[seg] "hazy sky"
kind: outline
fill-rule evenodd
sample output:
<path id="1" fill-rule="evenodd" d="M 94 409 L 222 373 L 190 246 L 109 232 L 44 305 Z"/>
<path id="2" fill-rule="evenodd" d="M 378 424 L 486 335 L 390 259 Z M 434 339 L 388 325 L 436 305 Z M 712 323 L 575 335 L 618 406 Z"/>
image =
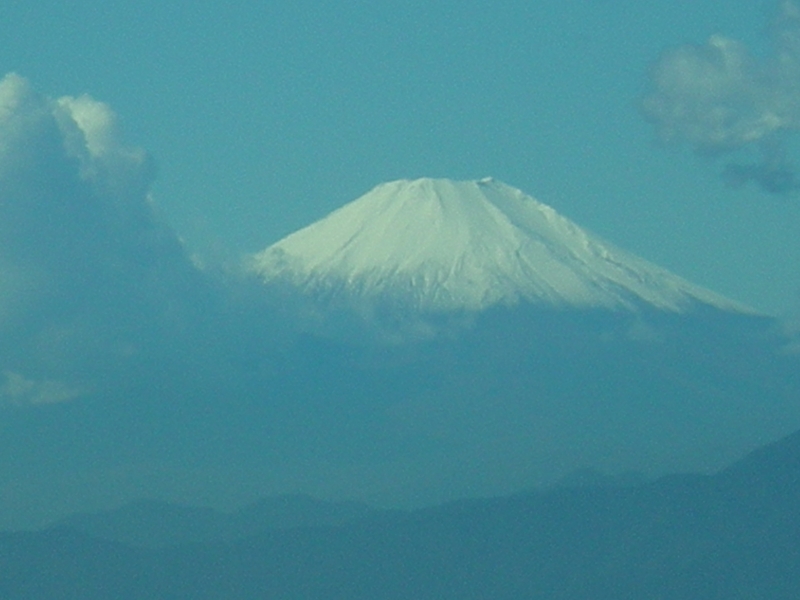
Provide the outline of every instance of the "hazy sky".
<path id="1" fill-rule="evenodd" d="M 758 362 L 752 371 L 720 358 L 721 372 L 704 366 L 706 341 L 680 355 L 692 383 L 640 370 L 638 352 L 626 363 L 586 342 L 586 356 L 519 329 L 520 337 L 489 332 L 464 344 L 465 360 L 420 355 L 407 372 L 403 349 L 366 362 L 321 341 L 297 337 L 278 305 L 245 280 L 206 276 L 189 260 L 174 231 L 203 259 L 228 261 L 262 248 L 388 180 L 428 176 L 470 180 L 492 176 L 538 198 L 597 234 L 705 286 L 766 311 L 800 314 L 800 154 L 800 11 L 792 3 L 666 2 L 547 0 L 536 2 L 283 3 L 274 5 L 205 3 L 6 2 L 0 8 L 0 526 L 151 496 L 219 506 L 278 491 L 303 491 L 324 497 L 424 496 L 439 485 L 449 496 L 482 494 L 471 478 L 492 493 L 534 485 L 599 459 L 604 470 L 707 467 L 759 443 L 797 427 L 795 388 L 774 382 L 772 405 L 748 378 L 800 373 L 790 355 Z M 546 328 L 556 339 L 575 340 L 551 314 Z M 748 359 L 748 349 L 727 341 L 718 346 Z M 544 413 L 525 413 L 531 390 Z M 624 335 L 648 343 L 657 339 L 632 329 Z M 673 424 L 688 444 L 676 450 Z M 657 466 L 656 455 L 677 461 Z"/>
<path id="2" fill-rule="evenodd" d="M 641 112 L 642 99 L 655 85 L 647 80 L 662 53 L 710 64 L 752 52 L 757 79 L 775 77 L 768 65 L 779 63 L 770 26 L 780 4 L 774 1 L 656 0 L 644 3 L 631 0 L 239 2 L 200 1 L 112 3 L 90 0 L 72 2 L 5 0 L 0 8 L 0 75 L 14 70 L 47 97 L 88 95 L 108 104 L 118 115 L 126 142 L 150 151 L 158 168 L 153 193 L 160 210 L 193 250 L 214 259 L 257 250 L 369 190 L 377 183 L 406 177 L 480 178 L 491 174 L 555 207 L 560 212 L 608 239 L 706 286 L 767 311 L 785 313 L 800 306 L 800 195 L 790 174 L 778 183 L 787 193 L 771 194 L 755 184 L 776 179 L 748 161 L 758 161 L 759 148 L 735 144 L 698 155 L 693 131 L 670 121 L 669 96 L 658 111 L 650 106 L 650 123 Z M 736 88 L 720 101 L 742 111 L 755 110 L 755 122 L 774 108 L 769 101 L 753 101 L 741 110 L 737 103 L 747 94 L 793 97 L 791 68 L 781 81 Z M 767 131 L 771 140 L 785 134 L 778 167 L 800 161 L 800 145 L 791 138 L 794 120 Z M 715 33 L 745 45 L 734 52 L 715 55 L 712 46 L 674 53 L 681 44 L 705 45 Z M 698 90 L 665 75 L 670 93 L 691 95 Z M 729 161 L 728 180 L 745 182 L 734 188 L 720 177 Z M 659 131 L 675 144 L 659 143 Z"/>

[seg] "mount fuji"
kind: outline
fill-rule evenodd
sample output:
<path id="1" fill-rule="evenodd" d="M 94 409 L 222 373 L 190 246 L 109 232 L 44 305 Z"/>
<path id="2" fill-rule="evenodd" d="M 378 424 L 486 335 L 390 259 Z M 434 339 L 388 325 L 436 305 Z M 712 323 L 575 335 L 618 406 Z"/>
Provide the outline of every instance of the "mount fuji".
<path id="1" fill-rule="evenodd" d="M 108 386 L 74 401 L 5 410 L 1 439 L 0 522 L 40 522 L 63 513 L 147 497 L 191 504 L 201 497 L 220 508 L 278 494 L 303 494 L 326 500 L 353 500 L 386 507 L 418 507 L 455 499 L 500 495 L 594 477 L 586 469 L 628 480 L 677 472 L 709 472 L 725 466 L 756 447 L 800 429 L 800 356 L 778 332 L 777 321 L 704 289 L 600 240 L 520 191 L 493 180 L 466 182 L 425 179 L 388 183 L 249 259 L 253 276 L 203 282 L 211 290 L 176 347 L 152 344 L 160 353 L 135 355 L 99 382 Z M 31 388 L 31 374 L 8 380 L 18 389 Z"/>
<path id="2" fill-rule="evenodd" d="M 491 307 L 528 303 L 542 307 L 611 309 L 617 311 L 635 311 L 645 307 L 676 313 L 688 312 L 700 304 L 731 312 L 752 313 L 747 307 L 690 283 L 665 270 L 604 241 L 523 192 L 491 178 L 474 181 L 453 181 L 445 179 L 401 180 L 383 184 L 322 219 L 286 237 L 252 257 L 251 269 L 268 284 L 287 284 L 305 296 L 333 306 L 358 306 L 389 305 L 403 310 L 434 313 L 482 311 Z"/>
<path id="3" fill-rule="evenodd" d="M 583 467 L 619 474 L 632 471 L 650 474 L 714 470 L 767 440 L 773 440 L 800 427 L 800 369 L 774 319 L 692 283 L 596 237 L 523 192 L 492 179 L 458 182 L 438 178 L 388 182 L 249 258 L 255 284 L 261 321 L 273 319 L 292 332 L 284 338 L 267 330 L 252 331 L 254 350 L 276 339 L 291 340 L 277 355 L 252 360 L 276 375 L 273 387 L 288 414 L 309 414 L 307 432 L 291 434 L 297 452 L 314 453 L 298 470 L 319 459 L 318 488 L 301 488 L 312 495 L 419 504 L 474 495 L 494 495 L 552 483 Z M 339 462 L 341 476 L 331 476 L 344 439 L 348 449 Z"/>
<path id="4" fill-rule="evenodd" d="M 180 295 L 135 296 L 138 309 L 111 340 L 107 366 L 97 370 L 93 361 L 69 372 L 97 374 L 98 387 L 71 401 L 6 407 L 0 429 L 0 523 L 40 522 L 60 515 L 146 498 L 193 504 L 201 497 L 222 508 L 273 495 L 302 494 L 325 500 L 356 501 L 391 508 L 419 507 L 456 499 L 494 496 L 600 477 L 586 470 L 627 481 L 679 472 L 711 472 L 733 462 L 748 451 L 800 429 L 800 356 L 778 332 L 777 321 L 693 284 L 597 238 L 520 191 L 490 179 L 467 182 L 423 179 L 387 183 L 250 258 L 251 276 L 188 281 Z M 42 361 L 42 371 L 14 367 L 2 392 L 10 397 L 64 394 Z M 71 334 L 72 319 L 27 342 L 57 356 L 46 344 Z M 196 311 L 183 322 L 171 312 L 173 297 L 190 300 Z M 114 317 L 121 313 L 101 294 L 95 305 Z M 162 321 L 175 333 L 176 345 L 164 344 Z M 133 289 L 126 285 L 109 297 L 113 300 Z M 113 276 L 103 289 L 117 290 Z"/>

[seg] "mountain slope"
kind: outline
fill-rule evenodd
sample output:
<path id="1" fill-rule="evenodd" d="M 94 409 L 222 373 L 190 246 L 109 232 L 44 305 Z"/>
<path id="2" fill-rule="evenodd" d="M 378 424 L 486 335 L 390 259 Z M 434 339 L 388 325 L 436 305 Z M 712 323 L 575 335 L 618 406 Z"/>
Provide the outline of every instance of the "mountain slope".
<path id="1" fill-rule="evenodd" d="M 636 470 L 653 476 L 676 471 L 713 471 L 744 452 L 800 426 L 797 359 L 782 354 L 774 322 L 600 240 L 526 194 L 491 179 L 469 182 L 422 179 L 387 183 L 253 257 L 252 268 L 276 295 L 271 307 L 299 330 L 297 347 L 285 351 L 280 368 L 268 357 L 262 361 L 300 385 L 283 388 L 281 402 L 313 412 L 313 441 L 324 466 L 312 478 L 317 488 L 303 491 L 321 497 L 354 497 L 391 506 L 417 506 L 460 497 L 495 495 L 548 484 L 587 466 L 610 474 Z M 337 458 L 349 483 L 329 475 Z M 337 453 L 347 439 L 347 453 Z"/>
<path id="2" fill-rule="evenodd" d="M 586 487 L 455 503 L 413 512 L 385 511 L 336 527 L 309 527 L 269 531 L 235 543 L 193 544 L 146 552 L 94 540 L 62 530 L 27 534 L 0 534 L 0 595 L 9 598 L 55 597 L 64 598 L 306 598 L 310 599 L 407 598 L 581 599 L 658 598 L 677 600 L 745 599 L 795 600 L 800 582 L 800 517 L 795 504 L 800 493 L 800 477 L 786 478 L 786 459 L 797 466 L 800 432 L 765 449 L 713 476 L 680 475 L 633 487 Z"/>
<path id="3" fill-rule="evenodd" d="M 644 260 L 615 247 L 586 232 L 548 206 L 503 183 L 490 179 L 460 182 L 443 179 L 402 180 L 383 184 L 319 221 L 292 234 L 254 256 L 250 268 L 268 283 L 284 282 L 327 302 L 340 300 L 346 303 L 387 301 L 406 309 L 426 311 L 482 310 L 494 305 L 513 305 L 522 300 L 541 305 L 584 308 L 593 307 L 631 310 L 643 305 L 679 313 L 700 302 L 723 310 L 748 312 L 745 307 L 688 282 Z"/>

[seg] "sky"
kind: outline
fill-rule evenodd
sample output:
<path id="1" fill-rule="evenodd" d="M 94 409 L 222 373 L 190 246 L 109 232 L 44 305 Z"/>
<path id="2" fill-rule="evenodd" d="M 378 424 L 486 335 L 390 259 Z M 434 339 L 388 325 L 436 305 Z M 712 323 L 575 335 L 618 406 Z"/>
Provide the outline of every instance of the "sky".
<path id="1" fill-rule="evenodd" d="M 491 175 L 532 195 L 593 232 L 687 278 L 773 315 L 796 314 L 800 308 L 800 196 L 790 166 L 800 162 L 793 103 L 791 33 L 774 22 L 782 8 L 778 2 L 585 0 L 389 2 L 164 2 L 111 3 L 88 0 L 27 2 L 8 0 L 0 8 L 0 74 L 15 72 L 40 94 L 51 98 L 88 96 L 116 114 L 118 134 L 128 147 L 144 149 L 152 165 L 151 198 L 159 215 L 204 263 L 228 262 L 262 248 L 388 180 L 429 176 L 471 180 Z M 720 107 L 732 110 L 735 135 L 711 142 L 704 127 Z M 776 118 L 754 134 L 765 115 Z M 713 81 L 714 91 L 693 84 Z"/>
<path id="2" fill-rule="evenodd" d="M 374 352 L 298 334 L 289 312 L 318 317 L 235 270 L 245 258 L 387 181 L 405 178 L 497 179 L 522 190 L 594 233 L 715 292 L 777 316 L 800 316 L 800 141 L 800 12 L 793 3 L 555 1 L 525 2 L 298 2 L 278 4 L 39 2 L 6 1 L 0 9 L 0 528 L 147 497 L 225 507 L 281 491 L 414 502 L 514 490 L 543 484 L 595 460 L 602 469 L 708 469 L 798 427 L 796 352 L 762 358 L 762 338 L 729 340 L 704 322 L 664 320 L 672 333 L 663 339 L 637 321 L 608 336 L 603 315 L 596 325 L 548 313 L 539 330 L 497 322 L 465 331 L 450 350 L 393 348 Z M 671 353 L 674 334 L 678 377 L 641 347 Z"/>

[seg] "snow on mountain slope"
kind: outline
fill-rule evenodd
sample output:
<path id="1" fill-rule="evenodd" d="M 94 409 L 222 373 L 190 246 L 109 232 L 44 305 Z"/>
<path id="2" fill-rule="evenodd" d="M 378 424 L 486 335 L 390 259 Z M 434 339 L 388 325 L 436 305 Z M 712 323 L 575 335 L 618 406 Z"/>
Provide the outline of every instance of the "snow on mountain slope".
<path id="1" fill-rule="evenodd" d="M 401 180 L 383 184 L 322 219 L 290 235 L 252 257 L 250 268 L 267 283 L 288 283 L 308 295 L 327 300 L 357 302 L 387 300 L 413 310 L 438 312 L 459 310 L 479 311 L 494 305 L 512 305 L 521 301 L 561 307 L 635 310 L 643 304 L 664 311 L 681 312 L 700 302 L 726 311 L 751 312 L 748 308 L 715 294 L 595 237 L 541 202 L 504 183 L 488 178 L 477 181 L 458 182 L 444 179 Z"/>

